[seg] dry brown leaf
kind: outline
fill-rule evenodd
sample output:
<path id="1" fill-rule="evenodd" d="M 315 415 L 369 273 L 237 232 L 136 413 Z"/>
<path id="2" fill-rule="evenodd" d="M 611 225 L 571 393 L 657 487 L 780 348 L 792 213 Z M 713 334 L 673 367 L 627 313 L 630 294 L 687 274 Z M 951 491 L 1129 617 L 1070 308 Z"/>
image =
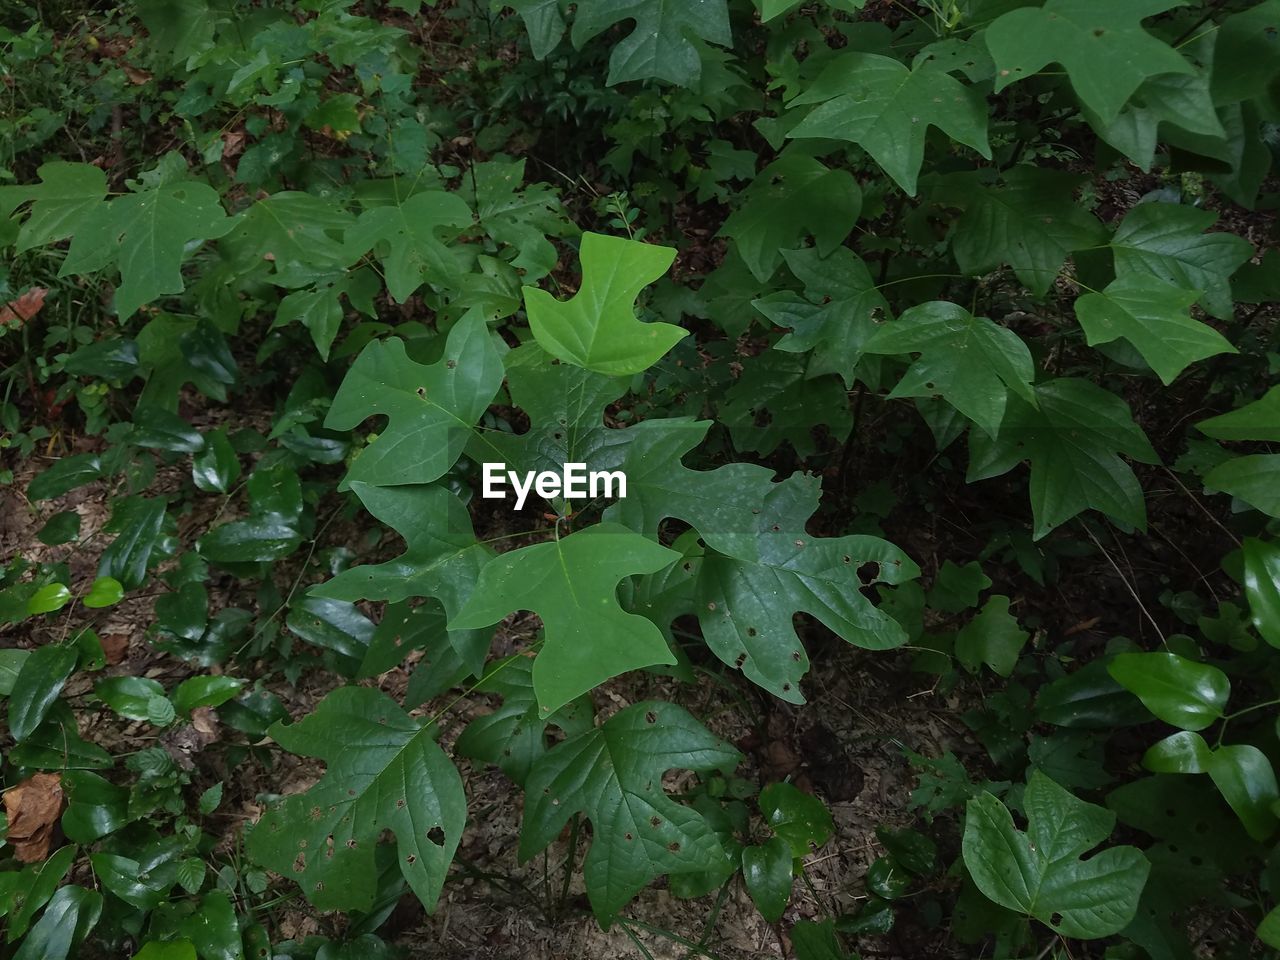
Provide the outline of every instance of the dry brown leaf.
<path id="1" fill-rule="evenodd" d="M 36 773 L 36 774 L 4 793 L 3 798 L 8 824 L 7 840 L 14 848 L 16 858 L 25 864 L 46 860 L 52 845 L 54 828 L 62 811 L 65 800 L 59 773 Z"/>
<path id="2" fill-rule="evenodd" d="M 8 327 L 17 328 L 23 323 L 33 318 L 43 307 L 48 290 L 40 287 L 33 287 L 13 300 L 3 303 L 0 307 L 0 327 Z"/>
<path id="3" fill-rule="evenodd" d="M 121 633 L 103 634 L 101 641 L 105 658 L 108 664 L 117 665 L 124 661 L 127 655 L 130 644 L 130 635 Z"/>
<path id="4" fill-rule="evenodd" d="M 147 71 L 128 64 L 122 64 L 122 69 L 125 74 L 131 83 L 135 85 L 143 85 L 149 82 L 152 78 L 152 74 Z"/>

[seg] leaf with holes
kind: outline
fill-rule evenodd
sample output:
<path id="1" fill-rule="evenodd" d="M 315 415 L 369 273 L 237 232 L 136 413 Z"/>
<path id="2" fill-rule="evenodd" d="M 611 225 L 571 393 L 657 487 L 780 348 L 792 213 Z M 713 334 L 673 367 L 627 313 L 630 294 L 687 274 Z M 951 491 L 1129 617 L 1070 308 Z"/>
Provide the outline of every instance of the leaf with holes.
<path id="1" fill-rule="evenodd" d="M 1116 815 L 1101 807 L 1081 801 L 1039 771 L 1033 773 L 1023 796 L 1028 830 L 1018 831 L 1006 806 L 986 791 L 968 802 L 963 840 L 963 859 L 976 885 L 986 897 L 1006 908 L 1038 919 L 1063 936 L 1092 940 L 1120 932 L 1133 918 L 1151 865 L 1135 847 L 1115 846 L 1081 861 L 1081 856 L 1111 835 Z"/>
<path id="2" fill-rule="evenodd" d="M 401 874 L 426 908 L 433 912 L 466 821 L 466 800 L 460 775 L 435 740 L 436 729 L 408 716 L 385 694 L 365 687 L 342 687 L 325 697 L 307 717 L 293 724 L 274 723 L 269 733 L 284 750 L 325 761 L 326 775 L 306 792 L 289 797 L 267 810 L 247 838 L 246 851 L 252 860 L 298 882 L 306 898 L 319 909 L 370 910 L 378 887 L 378 868 L 374 848 L 384 830 L 394 833 Z"/>
<path id="3" fill-rule="evenodd" d="M 526 805 L 519 846 L 520 860 L 527 861 L 554 841 L 574 814 L 581 812 L 591 821 L 594 838 L 584 864 L 584 880 L 595 915 L 604 922 L 617 913 L 646 883 L 663 874 L 696 873 L 720 867 L 729 859 L 712 824 L 699 812 L 670 798 L 663 787 L 663 775 L 676 768 L 704 772 L 733 769 L 742 758 L 738 751 L 709 732 L 680 706 L 663 702 L 645 702 L 625 708 L 597 727 L 560 743 L 535 762 L 526 783 Z"/>
<path id="4" fill-rule="evenodd" d="M 546 291 L 535 287 L 524 287 L 525 306 L 533 336 L 548 353 L 564 361 L 615 377 L 642 372 L 655 363 L 688 333 L 682 328 L 665 322 L 642 322 L 635 317 L 635 300 L 646 285 L 663 277 L 677 253 L 674 249 L 601 234 L 584 233 L 581 243 L 582 285 L 572 299 L 562 302 Z"/>
<path id="5" fill-rule="evenodd" d="M 397 338 L 371 343 L 358 356 L 335 395 L 324 425 L 333 430 L 350 430 L 370 416 L 387 416 L 387 427 L 358 454 L 339 489 L 348 489 L 357 480 L 381 486 L 428 483 L 441 477 L 460 457 L 473 427 L 498 392 L 503 376 L 501 357 L 486 323 L 474 312 L 456 324 L 449 333 L 444 355 L 437 363 L 422 366 L 407 355 L 404 341 Z"/>
<path id="6" fill-rule="evenodd" d="M 984 317 L 975 317 L 961 306 L 940 300 L 908 308 L 898 320 L 880 325 L 863 346 L 868 353 L 894 354 L 919 353 L 920 357 L 909 367 L 889 397 L 941 397 L 994 438 L 1004 417 L 1007 393 L 1011 391 L 1033 405 L 1036 401 L 1032 384 L 1036 370 L 1029 350 L 1018 335 Z"/>

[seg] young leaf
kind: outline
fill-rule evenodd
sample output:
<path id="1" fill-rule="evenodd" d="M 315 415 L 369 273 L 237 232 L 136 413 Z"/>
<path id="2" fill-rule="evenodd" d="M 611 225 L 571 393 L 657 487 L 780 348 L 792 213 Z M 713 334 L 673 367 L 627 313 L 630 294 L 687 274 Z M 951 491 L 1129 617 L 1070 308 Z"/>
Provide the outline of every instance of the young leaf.
<path id="1" fill-rule="evenodd" d="M 680 706 L 663 702 L 645 702 L 626 707 L 599 726 L 557 745 L 535 763 L 527 781 L 525 814 L 520 840 L 520 860 L 527 861 L 554 841 L 574 813 L 581 812 L 591 821 L 594 838 L 584 864 L 584 880 L 595 915 L 604 921 L 619 911 L 646 883 L 663 874 L 700 872 L 720 866 L 728 859 L 713 826 L 698 812 L 669 798 L 663 788 L 663 774 L 677 768 L 701 772 L 733 768 L 742 756 L 728 744 L 712 735 Z"/>
<path id="2" fill-rule="evenodd" d="M 574 47 L 580 49 L 587 41 L 623 20 L 634 21 L 634 29 L 614 47 L 609 60 L 608 84 L 612 85 L 631 80 L 660 79 L 681 86 L 694 86 L 702 73 L 701 58 L 693 37 L 726 48 L 733 43 L 726 0 L 703 0 L 697 3 L 672 3 L 667 0 L 597 0 L 577 8 L 573 21 L 571 36 Z M 526 2 L 524 13 L 527 23 L 529 15 Z"/>
<path id="3" fill-rule="evenodd" d="M 676 662 L 656 625 L 643 617 L 623 611 L 616 598 L 617 584 L 624 576 L 655 572 L 679 558 L 679 554 L 617 524 L 600 523 L 561 539 L 520 548 L 495 557 L 484 567 L 471 598 L 449 624 L 450 629 L 475 629 L 492 625 L 514 610 L 530 610 L 542 616 L 546 640 L 534 663 L 533 682 L 543 714 L 551 713 L 615 675 L 654 664 Z"/>
<path id="4" fill-rule="evenodd" d="M 385 243 L 390 252 L 378 255 L 385 272 L 388 291 L 396 302 L 403 303 L 425 282 L 440 284 L 453 280 L 464 272 L 457 252 L 450 249 L 437 234 L 447 227 L 452 238 L 472 222 L 471 210 L 459 196 L 439 190 L 426 190 L 398 202 L 365 210 L 353 226 L 346 231 L 344 241 L 348 260 L 354 260 Z"/>
<path id="5" fill-rule="evenodd" d="M 796 353 L 811 352 L 808 373 L 814 377 L 827 373 L 838 373 L 849 390 L 854 386 L 854 372 L 864 351 L 865 345 L 876 329 L 875 323 L 890 316 L 889 305 L 876 286 L 864 262 L 847 248 L 841 247 L 825 258 L 816 249 L 783 250 L 782 254 L 792 274 L 804 284 L 804 298 L 789 292 L 779 292 L 752 301 L 752 305 L 771 322 L 793 331 L 775 344 L 774 349 Z"/>
<path id="6" fill-rule="evenodd" d="M 847 642 L 869 649 L 888 649 L 906 642 L 907 636 L 897 622 L 874 606 L 859 590 L 876 583 L 898 584 L 918 575 L 918 568 L 900 549 L 876 537 L 856 536 L 828 539 L 810 537 L 804 525 L 817 506 L 818 479 L 798 474 L 773 487 L 750 528 L 740 533 L 703 532 L 710 548 L 699 572 L 697 612 L 707 644 L 718 657 L 773 694 L 789 702 L 804 703 L 798 683 L 807 671 L 809 660 L 792 624 L 795 611 L 808 612 Z"/>
<path id="7" fill-rule="evenodd" d="M 663 322 L 644 323 L 635 318 L 634 301 L 645 286 L 662 277 L 673 262 L 675 249 L 589 232 L 583 234 L 580 250 L 583 279 L 579 290 L 569 301 L 560 301 L 546 291 L 533 287 L 524 287 L 525 306 L 535 339 L 549 354 L 564 361 L 614 377 L 642 372 L 660 359 L 678 341 L 689 334 L 683 328 Z"/>
<path id="8" fill-rule="evenodd" d="M 1080 800 L 1038 771 L 1033 773 L 1023 797 L 1028 821 L 1027 832 L 1018 831 L 1007 808 L 986 791 L 968 802 L 963 840 L 963 859 L 976 885 L 986 897 L 1006 908 L 1038 919 L 1063 936 L 1092 940 L 1119 932 L 1132 920 L 1151 865 L 1137 848 L 1124 846 L 1110 848 L 1082 861 L 1081 856 L 1111 835 L 1116 814 Z"/>
<path id="9" fill-rule="evenodd" d="M 986 273 L 1005 263 L 1012 266 L 1019 280 L 1038 296 L 1044 296 L 1058 275 L 1068 254 L 1104 242 L 1105 230 L 1095 216 L 1077 202 L 1074 195 L 1082 179 L 1073 173 L 1018 165 L 1006 173 L 1000 186 L 983 184 L 974 179 L 965 180 L 962 195 L 966 209 L 955 227 L 953 247 L 961 271 L 975 275 Z"/>
<path id="10" fill-rule="evenodd" d="M 1254 254 L 1252 245 L 1244 238 L 1223 232 L 1204 233 L 1218 219 L 1215 213 L 1184 205 L 1150 202 L 1139 204 L 1126 215 L 1110 242 L 1117 275 L 1148 275 L 1186 290 L 1201 291 L 1199 301 L 1208 313 L 1219 319 L 1231 319 L 1232 301 L 1229 277 Z"/>
<path id="11" fill-rule="evenodd" d="M 188 242 L 215 239 L 226 233 L 234 223 L 226 215 L 217 192 L 206 183 L 185 180 L 126 195 L 96 207 L 75 226 L 72 243 L 58 276 L 95 273 L 115 260 L 121 273 L 121 283 L 115 294 L 115 310 L 122 320 L 130 317 L 141 306 L 165 295 L 184 291 L 181 268 Z"/>
<path id="12" fill-rule="evenodd" d="M 124 596 L 124 589 L 119 581 L 111 577 L 98 577 L 93 582 L 88 593 L 82 598 L 82 602 L 86 608 L 94 609 L 112 606 L 119 602 Z"/>
<path id="13" fill-rule="evenodd" d="M 987 109 L 979 96 L 928 60 L 911 69 L 895 59 L 871 53 L 853 52 L 838 54 L 800 95 L 791 100 L 789 107 L 821 103 L 786 135 L 791 138 L 843 139 L 860 145 L 901 188 L 914 197 L 928 126 L 939 127 L 955 141 L 968 145 L 989 160 L 991 155 L 987 140 Z"/>
<path id="14" fill-rule="evenodd" d="M 998 676 L 1011 677 L 1020 653 L 1030 637 L 1019 627 L 1017 619 L 1009 613 L 1010 599 L 1005 596 L 997 595 L 990 598 L 979 613 L 957 635 L 955 641 L 956 658 L 971 671 L 976 671 L 980 663 L 986 663 Z"/>
<path id="15" fill-rule="evenodd" d="M 374 414 L 388 417 L 387 427 L 356 457 L 339 489 L 347 489 L 358 480 L 381 486 L 428 483 L 444 475 L 462 453 L 472 427 L 489 406 L 503 379 L 502 361 L 484 319 L 474 313 L 458 322 L 449 333 L 444 356 L 429 367 L 414 362 L 406 353 L 404 341 L 394 337 L 368 344 L 351 367 L 335 396 L 324 425 L 330 429 L 350 430 Z"/>
<path id="16" fill-rule="evenodd" d="M 744 192 L 741 205 L 724 222 L 719 235 L 732 238 L 743 261 L 758 281 L 767 282 L 783 259 L 784 251 L 794 247 L 804 236 L 813 235 L 819 256 L 827 257 L 837 249 L 852 229 L 861 210 L 862 196 L 856 180 L 847 170 L 829 168 L 797 147 L 791 147 L 759 173 Z"/>
<path id="17" fill-rule="evenodd" d="M 926 397 L 939 395 L 994 438 L 1004 417 L 1007 393 L 1011 390 L 1033 405 L 1036 401 L 1032 384 L 1036 372 L 1029 350 L 1018 335 L 984 317 L 975 317 L 961 306 L 940 300 L 908 308 L 898 320 L 880 325 L 864 344 L 865 352 L 881 354 L 920 353 L 919 359 L 912 363 L 889 397 Z"/>
<path id="18" fill-rule="evenodd" d="M 1017 81 L 1030 78 L 1053 61 L 1062 64 L 1080 100 L 1108 124 L 1145 79 L 1160 74 L 1193 72 L 1192 66 L 1175 49 L 1142 29 L 1141 21 L 1177 5 L 1181 0 L 1133 0 L 1119 5 L 1110 0 L 1048 0 L 1042 7 L 1013 9 L 997 18 L 987 29 L 984 37 L 997 66 L 996 93 Z"/>
<path id="19" fill-rule="evenodd" d="M 1165 652 L 1121 653 L 1108 663 L 1108 671 L 1116 681 L 1136 695 L 1157 718 L 1185 730 L 1200 731 L 1221 718 L 1230 692 L 1230 681 L 1220 669 Z"/>
<path id="20" fill-rule="evenodd" d="M 1077 317 L 1091 346 L 1124 337 L 1134 346 L 1167 386 L 1190 364 L 1216 354 L 1237 352 L 1230 342 L 1211 327 L 1189 316 L 1188 309 L 1198 298 L 1197 291 L 1184 289 L 1152 276 L 1131 273 L 1122 275 L 1100 292 L 1088 293 L 1078 298 L 1075 306 Z"/>
<path id="21" fill-rule="evenodd" d="M 459 774 L 434 739 L 435 730 L 408 716 L 386 694 L 368 688 L 342 687 L 325 697 L 308 717 L 290 725 L 274 724 L 269 733 L 284 750 L 325 761 L 326 775 L 306 792 L 288 797 L 267 811 L 246 839 L 246 851 L 253 860 L 283 875 L 296 877 L 306 897 L 319 909 L 369 910 L 374 903 L 378 872 L 374 849 L 384 829 L 395 834 L 401 873 L 427 910 L 433 911 L 466 820 L 466 799 Z"/>
<path id="22" fill-rule="evenodd" d="M 1031 461 L 1030 493 L 1034 519 L 1034 537 L 1038 539 L 1087 508 L 1096 509 L 1133 527 L 1145 527 L 1146 514 L 1142 491 L 1135 476 L 1117 455 L 1121 453 L 1141 462 L 1157 463 L 1158 457 L 1122 399 L 1084 380 L 1064 378 L 1036 385 L 1037 409 L 1012 395 L 998 435 L 992 440 L 979 433 L 970 433 L 970 465 L 967 478 L 971 482 L 1003 474 L 1025 458 Z"/>

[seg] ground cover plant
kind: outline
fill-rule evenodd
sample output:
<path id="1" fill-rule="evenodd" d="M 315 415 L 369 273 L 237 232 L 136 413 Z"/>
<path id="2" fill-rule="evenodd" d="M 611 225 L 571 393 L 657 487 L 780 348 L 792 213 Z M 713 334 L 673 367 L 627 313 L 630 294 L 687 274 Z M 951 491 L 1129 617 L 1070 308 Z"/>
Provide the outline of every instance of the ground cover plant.
<path id="1" fill-rule="evenodd" d="M 1277 154 L 1280 150 L 1280 0 L 78 0 L 4 0 L 0 18 L 0 955 L 18 960 L 451 957 L 1243 959 L 1280 951 L 1280 378 Z"/>

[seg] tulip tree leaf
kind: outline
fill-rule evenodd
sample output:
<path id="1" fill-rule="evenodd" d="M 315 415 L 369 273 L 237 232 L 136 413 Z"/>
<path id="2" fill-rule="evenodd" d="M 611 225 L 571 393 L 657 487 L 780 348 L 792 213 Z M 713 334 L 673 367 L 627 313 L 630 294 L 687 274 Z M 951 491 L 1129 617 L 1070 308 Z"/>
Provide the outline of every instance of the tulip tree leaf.
<path id="1" fill-rule="evenodd" d="M 1203 477 L 1206 490 L 1224 492 L 1273 517 L 1280 517 L 1280 454 L 1251 454 L 1230 459 L 1213 468 Z"/>
<path id="2" fill-rule="evenodd" d="M 662 277 L 673 262 L 675 249 L 589 232 L 583 234 L 580 249 L 583 277 L 582 285 L 572 299 L 562 302 L 546 291 L 535 287 L 524 287 L 525 304 L 534 337 L 549 354 L 561 360 L 614 377 L 638 373 L 653 365 L 688 332 L 675 325 L 662 322 L 645 323 L 635 318 L 634 301 L 645 286 Z"/>
<path id="3" fill-rule="evenodd" d="M 246 841 L 247 854 L 256 862 L 298 882 L 305 896 L 319 909 L 370 910 L 379 884 L 375 847 L 384 829 L 394 833 L 401 873 L 427 910 L 434 910 L 466 820 L 466 800 L 460 775 L 434 739 L 434 728 L 406 715 L 387 695 L 366 687 L 342 687 L 325 697 L 310 715 L 293 724 L 274 723 L 269 732 L 281 748 L 326 762 L 325 776 L 307 791 L 286 798 L 265 813 Z"/>
<path id="4" fill-rule="evenodd" d="M 108 190 L 107 178 L 103 170 L 90 164 L 53 161 L 41 165 L 37 172 L 42 181 L 38 184 L 0 187 L 0 218 L 6 217 L 18 206 L 31 201 L 29 213 L 17 236 L 17 252 L 21 253 L 34 247 L 63 240 L 75 233 L 80 224 L 96 212 L 106 198 Z"/>
<path id="5" fill-rule="evenodd" d="M 530 610 L 542 616 L 546 640 L 533 665 L 534 686 L 543 714 L 551 713 L 610 678 L 632 669 L 675 661 L 659 629 L 648 619 L 623 611 L 616 597 L 618 581 L 629 575 L 657 572 L 681 555 L 619 525 L 602 522 L 560 539 L 524 547 L 496 556 L 482 570 L 473 595 L 449 624 L 450 630 L 489 627 L 514 610 Z"/>
<path id="6" fill-rule="evenodd" d="M 997 434 L 1005 411 L 1007 392 L 1012 391 L 1034 405 L 1036 396 L 1031 385 L 1036 372 L 1029 350 L 1018 335 L 984 317 L 975 317 L 961 306 L 941 300 L 908 308 L 898 320 L 880 325 L 863 346 L 867 352 L 886 354 L 920 353 L 919 359 L 912 363 L 889 397 L 927 397 L 939 395 L 993 437 Z"/>
<path id="7" fill-rule="evenodd" d="M 1030 491 L 1036 540 L 1086 509 L 1095 509 L 1133 527 L 1145 528 L 1146 514 L 1141 488 L 1131 469 L 1120 458 L 1119 453 L 1144 463 L 1157 463 L 1158 457 L 1122 399 L 1089 382 L 1069 377 L 1036 384 L 1036 408 L 1012 394 L 998 434 L 993 440 L 980 433 L 970 433 L 970 482 L 1003 474 L 1025 458 L 1031 461 Z"/>
<path id="8" fill-rule="evenodd" d="M 713 735 L 678 705 L 664 702 L 642 702 L 625 708 L 599 726 L 560 743 L 535 762 L 526 783 L 526 804 L 519 849 L 522 862 L 530 859 L 554 841 L 574 813 L 582 812 L 591 822 L 594 837 L 583 868 L 588 895 L 596 915 L 604 921 L 616 913 L 642 887 L 659 875 L 702 872 L 722 868 L 729 859 L 712 824 L 699 812 L 670 798 L 663 788 L 663 775 L 674 768 L 703 772 L 732 769 L 742 758 L 736 749 Z"/>
<path id="9" fill-rule="evenodd" d="M 441 283 L 455 278 L 463 273 L 457 254 L 449 249 L 438 234 L 443 229 L 454 235 L 472 222 L 471 210 L 459 196 L 439 190 L 428 190 L 413 195 L 402 201 L 365 210 L 343 238 L 349 259 L 353 260 L 385 243 L 388 252 L 378 254 L 384 269 L 388 291 L 394 300 L 403 304 L 425 281 Z"/>
<path id="10" fill-rule="evenodd" d="M 1142 29 L 1141 21 L 1179 4 L 1182 0 L 1129 0 L 1121 5 L 1110 0 L 1049 0 L 1041 7 L 1013 9 L 996 19 L 986 30 L 985 39 L 996 65 L 996 93 L 1018 80 L 1028 79 L 1053 61 L 1062 64 L 1081 102 L 1109 124 L 1145 79 L 1161 74 L 1194 72 L 1191 64 L 1169 45 Z"/>
<path id="11" fill-rule="evenodd" d="M 1121 276 L 1102 291 L 1084 294 L 1076 302 L 1076 314 L 1090 346 L 1124 337 L 1133 345 L 1167 386 L 1190 364 L 1216 354 L 1237 352 L 1230 342 L 1210 326 L 1192 318 L 1187 310 L 1198 298 L 1197 291 L 1175 286 L 1159 278 L 1130 273 Z"/>
<path id="12" fill-rule="evenodd" d="M 801 94 L 791 101 L 790 107 L 820 103 L 787 136 L 846 140 L 860 145 L 901 188 L 914 197 L 923 157 L 927 127 L 935 125 L 954 140 L 969 146 L 988 159 L 991 155 L 987 139 L 987 108 L 976 93 L 928 60 L 912 69 L 892 58 L 870 53 L 854 52 L 838 55 Z"/>
<path id="13" fill-rule="evenodd" d="M 1028 830 L 1019 832 L 1006 806 L 986 791 L 968 801 L 962 848 L 964 862 L 980 892 L 1000 906 L 1038 919 L 1063 936 L 1089 940 L 1119 933 L 1133 918 L 1151 866 L 1139 849 L 1127 846 L 1111 847 L 1082 861 L 1080 857 L 1110 836 L 1116 818 L 1113 812 L 1080 800 L 1038 770 L 1033 773 L 1023 797 Z"/>
<path id="14" fill-rule="evenodd" d="M 1218 440 L 1231 441 L 1257 440 L 1280 443 L 1280 386 L 1271 387 L 1260 399 L 1224 414 L 1200 422 L 1195 426 L 1203 433 Z"/>
<path id="15" fill-rule="evenodd" d="M 367 345 L 348 372 L 335 396 L 324 425 L 330 429 L 350 430 L 372 415 L 387 416 L 387 426 L 354 460 L 340 490 L 359 480 L 381 486 L 428 483 L 441 477 L 460 457 L 473 426 L 491 403 L 503 380 L 502 362 L 492 336 L 480 314 L 473 313 L 457 323 L 449 333 L 444 355 L 436 364 L 422 365 L 407 356 L 404 341 L 394 337 Z"/>
<path id="16" fill-rule="evenodd" d="M 733 43 L 726 0 L 702 0 L 694 4 L 675 0 L 604 0 L 578 6 L 570 35 L 573 45 L 579 49 L 590 39 L 622 21 L 632 20 L 635 28 L 615 45 L 609 59 L 608 85 L 612 85 L 631 80 L 660 79 L 682 86 L 694 86 L 702 73 L 702 65 L 695 39 L 726 47 Z M 526 1 L 524 15 L 529 23 Z"/>

